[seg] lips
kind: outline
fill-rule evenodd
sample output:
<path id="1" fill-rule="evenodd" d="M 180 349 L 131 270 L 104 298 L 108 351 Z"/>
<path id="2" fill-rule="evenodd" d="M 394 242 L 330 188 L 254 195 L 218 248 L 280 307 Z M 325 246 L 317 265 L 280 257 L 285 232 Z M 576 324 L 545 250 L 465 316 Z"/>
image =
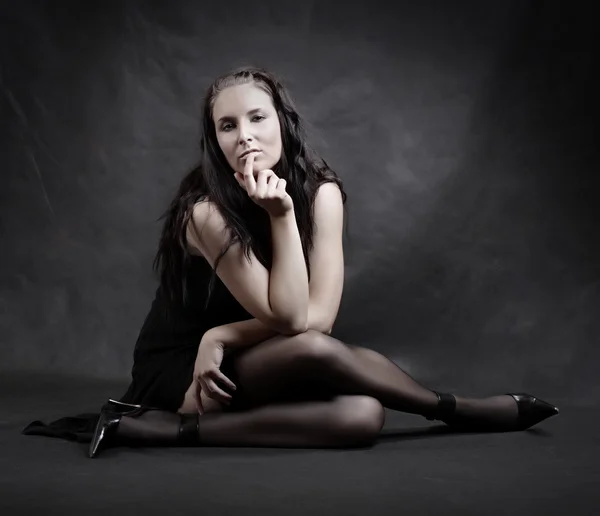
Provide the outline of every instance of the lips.
<path id="1" fill-rule="evenodd" d="M 250 149 L 242 153 L 239 157 L 240 160 L 252 152 L 261 152 L 260 149 Z"/>

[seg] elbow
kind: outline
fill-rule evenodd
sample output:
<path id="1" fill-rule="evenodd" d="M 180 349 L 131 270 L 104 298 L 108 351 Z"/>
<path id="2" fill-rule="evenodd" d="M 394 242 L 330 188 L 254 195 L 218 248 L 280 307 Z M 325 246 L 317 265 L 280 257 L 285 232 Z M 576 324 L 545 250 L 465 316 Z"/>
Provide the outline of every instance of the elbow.
<path id="1" fill-rule="evenodd" d="M 285 334 L 291 336 L 300 334 L 305 332 L 309 329 L 306 319 L 299 321 L 295 321 L 287 325 L 286 324 L 286 329 Z"/>
<path id="2" fill-rule="evenodd" d="M 270 320 L 268 325 L 280 334 L 288 336 L 292 336 L 300 334 L 305 332 L 309 329 L 306 321 L 295 321 L 283 320 L 276 318 Z"/>
<path id="3" fill-rule="evenodd" d="M 325 334 L 326 335 L 330 335 L 332 330 L 333 329 L 329 326 L 321 326 L 323 327 L 315 328 L 315 329 L 321 333 Z"/>
<path id="4" fill-rule="evenodd" d="M 333 323 L 327 321 L 322 319 L 314 318 L 308 322 L 308 328 L 326 335 L 330 335 L 332 330 Z"/>
<path id="5" fill-rule="evenodd" d="M 330 324 L 324 321 L 310 320 L 307 317 L 302 319 L 289 321 L 279 321 L 278 324 L 279 330 L 281 334 L 292 336 L 303 333 L 309 330 L 317 331 L 326 335 L 331 335 L 333 323 Z"/>
<path id="6" fill-rule="evenodd" d="M 326 327 L 311 327 L 306 323 L 304 324 L 299 324 L 295 325 L 287 326 L 283 334 L 290 336 L 298 335 L 299 334 L 304 333 L 309 330 L 317 331 L 326 335 L 331 335 L 331 327 L 324 328 Z"/>
<path id="7" fill-rule="evenodd" d="M 288 335 L 297 335 L 303 333 L 305 333 L 308 329 L 308 327 L 306 323 L 302 324 L 291 325 Z"/>

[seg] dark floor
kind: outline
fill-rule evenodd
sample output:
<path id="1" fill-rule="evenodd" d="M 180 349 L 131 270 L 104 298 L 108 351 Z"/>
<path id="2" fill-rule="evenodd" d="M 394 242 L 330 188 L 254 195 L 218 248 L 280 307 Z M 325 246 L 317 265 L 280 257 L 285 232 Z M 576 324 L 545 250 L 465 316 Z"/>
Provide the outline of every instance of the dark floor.
<path id="1" fill-rule="evenodd" d="M 600 479 L 598 426 L 600 415 L 597 406 L 577 406 L 565 400 L 552 399 L 562 413 L 527 432 L 488 434 L 447 434 L 436 432 L 444 426 L 417 416 L 389 411 L 381 441 L 369 450 L 305 450 L 250 448 L 121 448 L 108 450 L 94 460 L 87 458 L 87 445 L 45 437 L 20 435 L 20 430 L 33 419 L 49 420 L 62 416 L 97 411 L 106 398 L 120 396 L 127 383 L 65 378 L 30 377 L 3 374 L 0 383 L 0 472 L 0 515 L 35 513 L 69 515 L 85 509 L 86 514 L 167 514 L 199 509 L 216 516 L 235 514 L 286 515 L 382 514 L 505 515 L 600 515 Z"/>

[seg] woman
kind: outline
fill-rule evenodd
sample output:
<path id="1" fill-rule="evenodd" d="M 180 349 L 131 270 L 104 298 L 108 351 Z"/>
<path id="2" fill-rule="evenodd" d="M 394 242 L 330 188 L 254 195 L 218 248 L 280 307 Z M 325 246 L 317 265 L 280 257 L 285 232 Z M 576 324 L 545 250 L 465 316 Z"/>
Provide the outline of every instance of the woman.
<path id="1" fill-rule="evenodd" d="M 200 164 L 183 181 L 167 213 L 154 267 L 160 274 L 160 287 L 135 345 L 131 385 L 121 400 L 108 400 L 96 422 L 88 455 L 95 458 L 101 450 L 119 444 L 317 447 L 362 446 L 373 443 L 384 423 L 384 407 L 420 415 L 462 429 L 501 431 L 525 429 L 559 412 L 557 408 L 528 394 L 508 394 L 481 399 L 469 399 L 427 389 L 376 351 L 343 343 L 330 336 L 342 294 L 343 272 L 342 230 L 345 193 L 337 175 L 306 146 L 302 123 L 284 86 L 263 69 L 245 68 L 218 78 L 209 88 L 203 106 Z"/>

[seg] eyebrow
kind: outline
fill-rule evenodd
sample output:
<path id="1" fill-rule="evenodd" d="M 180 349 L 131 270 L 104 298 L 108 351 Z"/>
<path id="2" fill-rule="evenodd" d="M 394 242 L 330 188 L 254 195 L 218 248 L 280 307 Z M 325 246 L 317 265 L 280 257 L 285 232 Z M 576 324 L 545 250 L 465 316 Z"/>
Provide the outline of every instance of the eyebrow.
<path id="1" fill-rule="evenodd" d="M 229 116 L 224 116 L 220 118 L 219 118 L 217 122 L 218 123 L 222 122 L 223 121 L 234 121 L 235 119 L 235 117 Z M 263 108 L 255 108 L 247 112 L 247 115 L 250 115 L 263 110 Z"/>

